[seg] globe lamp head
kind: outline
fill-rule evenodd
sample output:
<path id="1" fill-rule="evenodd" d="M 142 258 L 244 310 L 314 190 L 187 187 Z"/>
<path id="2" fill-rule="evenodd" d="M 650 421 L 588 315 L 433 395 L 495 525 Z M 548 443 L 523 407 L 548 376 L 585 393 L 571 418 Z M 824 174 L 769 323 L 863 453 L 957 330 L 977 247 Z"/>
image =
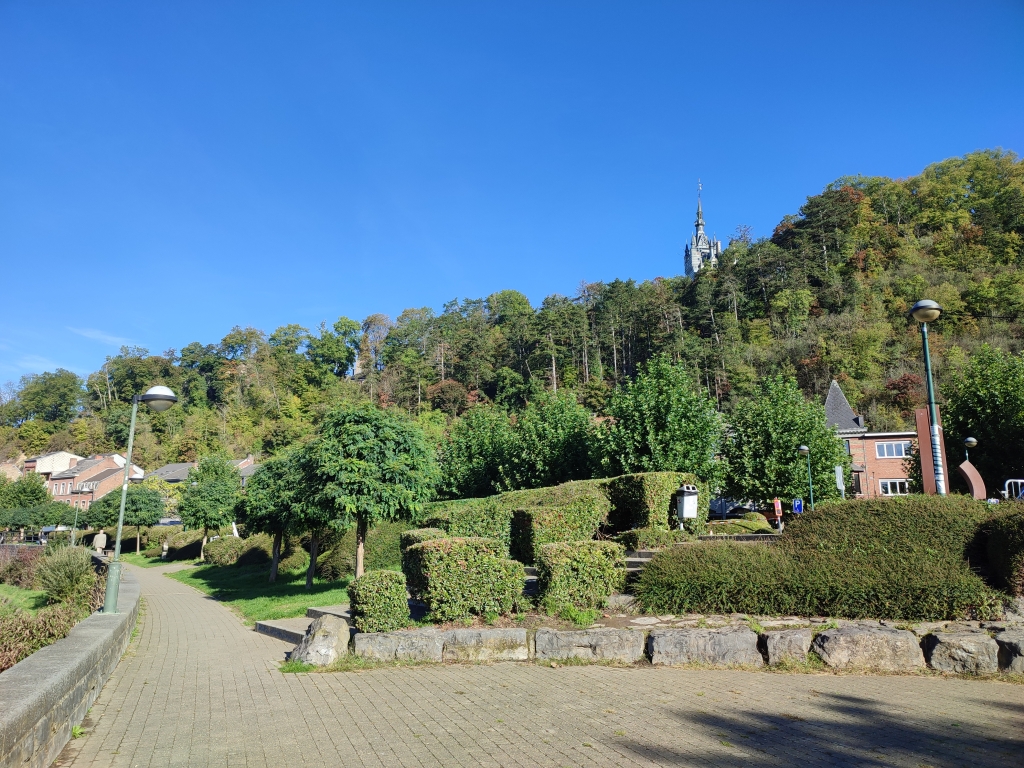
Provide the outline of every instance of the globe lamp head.
<path id="1" fill-rule="evenodd" d="M 153 411 L 160 412 L 165 411 L 177 402 L 177 398 L 171 389 L 165 386 L 159 385 L 151 388 L 143 395 L 141 396 L 140 400 L 148 405 Z"/>
<path id="2" fill-rule="evenodd" d="M 928 299 L 924 299 L 919 301 L 911 308 L 910 313 L 918 322 L 923 323 L 932 322 L 939 318 L 943 308 L 936 302 Z"/>

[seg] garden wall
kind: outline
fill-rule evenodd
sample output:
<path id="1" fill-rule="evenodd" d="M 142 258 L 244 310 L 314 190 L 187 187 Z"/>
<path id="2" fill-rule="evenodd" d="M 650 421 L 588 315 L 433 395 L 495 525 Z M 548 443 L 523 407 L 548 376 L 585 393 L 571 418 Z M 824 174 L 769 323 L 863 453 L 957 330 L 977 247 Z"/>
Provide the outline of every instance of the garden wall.
<path id="1" fill-rule="evenodd" d="M 70 739 L 72 726 L 80 724 L 127 647 L 138 615 L 141 587 L 129 572 L 122 571 L 117 614 L 94 613 L 74 627 L 67 637 L 47 646 L 0 674 L 0 767 L 43 768 L 50 766 Z"/>

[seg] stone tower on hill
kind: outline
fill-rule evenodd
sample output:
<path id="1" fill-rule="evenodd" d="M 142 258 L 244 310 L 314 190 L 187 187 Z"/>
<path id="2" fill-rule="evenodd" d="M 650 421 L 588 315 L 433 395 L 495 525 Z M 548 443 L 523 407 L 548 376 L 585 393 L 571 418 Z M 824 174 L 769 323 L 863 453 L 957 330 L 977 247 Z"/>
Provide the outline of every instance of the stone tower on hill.
<path id="1" fill-rule="evenodd" d="M 721 243 L 718 239 L 713 240 L 708 237 L 704 229 L 705 225 L 702 212 L 702 205 L 700 193 L 702 186 L 698 183 L 698 201 L 694 235 L 685 249 L 685 274 L 692 278 L 704 267 L 716 267 L 722 251 Z"/>

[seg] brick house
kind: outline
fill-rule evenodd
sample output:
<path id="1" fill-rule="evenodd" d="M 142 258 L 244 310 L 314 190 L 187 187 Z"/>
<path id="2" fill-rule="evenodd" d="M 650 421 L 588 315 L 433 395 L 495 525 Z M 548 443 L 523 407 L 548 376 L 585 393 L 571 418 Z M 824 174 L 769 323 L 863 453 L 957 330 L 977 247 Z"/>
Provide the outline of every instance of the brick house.
<path id="1" fill-rule="evenodd" d="M 25 474 L 33 473 L 40 474 L 47 483 L 52 475 L 67 470 L 75 463 L 83 460 L 83 457 L 67 451 L 59 451 L 32 457 L 25 459 L 23 467 Z"/>
<path id="2" fill-rule="evenodd" d="M 47 485 L 54 500 L 64 502 L 77 508 L 87 509 L 92 502 L 121 487 L 126 459 L 120 454 L 94 455 L 82 460 L 72 459 L 70 466 L 65 470 L 51 474 L 47 481 Z M 141 468 L 133 464 L 129 479 L 136 481 L 142 480 L 145 473 Z"/>
<path id="3" fill-rule="evenodd" d="M 825 406 L 828 425 L 835 428 L 852 460 L 853 487 L 856 498 L 872 498 L 905 495 L 910 492 L 905 462 L 915 448 L 918 436 L 916 431 L 882 432 L 869 432 L 863 416 L 855 415 L 837 382 L 833 380 L 826 399 Z"/>

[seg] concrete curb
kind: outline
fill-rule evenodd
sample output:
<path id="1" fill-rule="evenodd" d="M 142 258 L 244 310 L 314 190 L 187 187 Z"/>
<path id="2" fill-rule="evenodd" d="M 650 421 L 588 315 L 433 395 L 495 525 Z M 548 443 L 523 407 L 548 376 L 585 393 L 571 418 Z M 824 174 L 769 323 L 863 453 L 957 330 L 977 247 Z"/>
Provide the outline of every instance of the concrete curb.
<path id="1" fill-rule="evenodd" d="M 0 674 L 0 767 L 43 768 L 50 766 L 70 739 L 72 726 L 80 724 L 127 647 L 138 616 L 141 588 L 129 571 L 123 570 L 118 599 L 118 614 L 110 615 L 95 613 L 76 625 L 67 637 L 42 649 Z"/>

